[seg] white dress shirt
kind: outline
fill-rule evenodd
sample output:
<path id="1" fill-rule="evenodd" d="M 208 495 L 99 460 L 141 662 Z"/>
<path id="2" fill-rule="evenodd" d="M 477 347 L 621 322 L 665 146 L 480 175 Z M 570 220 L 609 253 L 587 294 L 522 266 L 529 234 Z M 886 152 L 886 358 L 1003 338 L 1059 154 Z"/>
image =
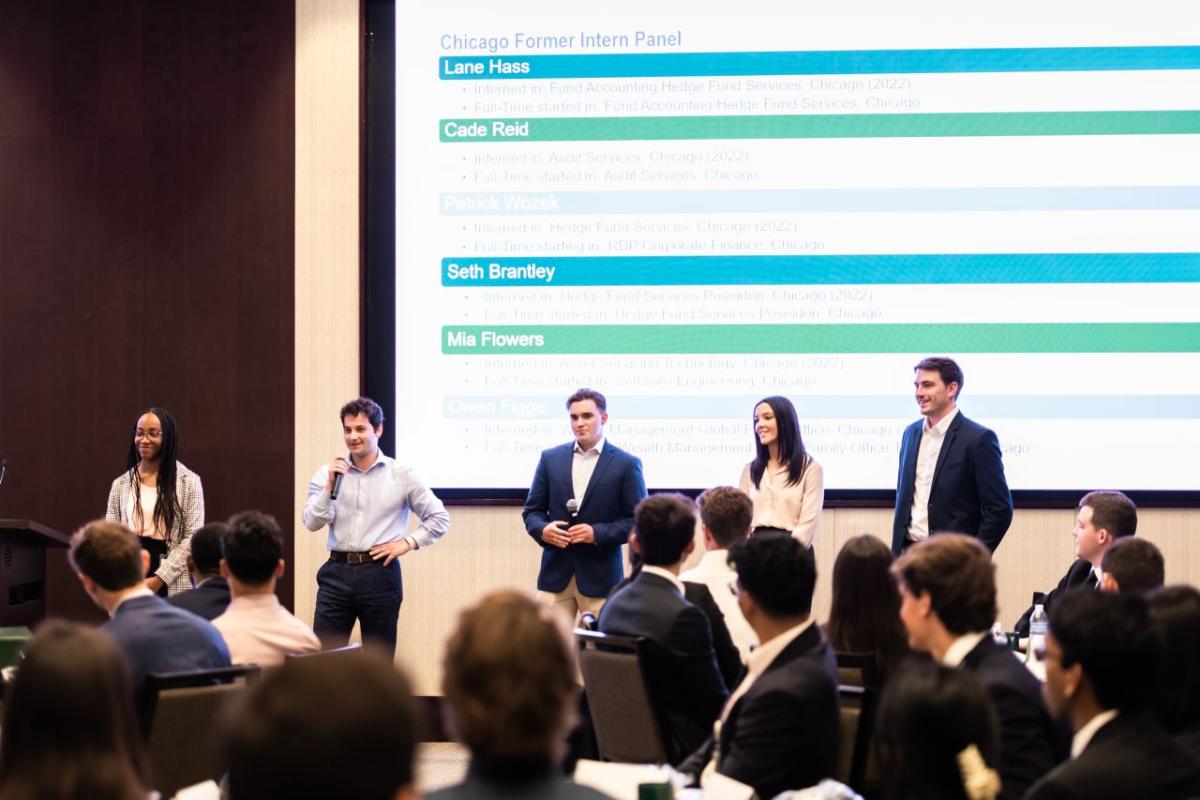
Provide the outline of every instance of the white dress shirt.
<path id="1" fill-rule="evenodd" d="M 945 666 L 956 668 L 960 666 L 965 658 L 990 632 L 977 632 L 958 637 L 946 651 L 941 660 Z"/>
<path id="2" fill-rule="evenodd" d="M 679 576 L 669 570 L 661 567 L 650 565 L 643 565 L 641 571 L 646 574 L 652 574 L 663 578 L 671 582 L 681 597 L 685 596 L 685 589 Z"/>
<path id="3" fill-rule="evenodd" d="M 1076 732 L 1072 740 L 1071 753 L 1071 758 L 1077 758 L 1085 749 L 1099 729 L 1119 715 L 1117 710 L 1113 709 L 1098 714 Z"/>
<path id="4" fill-rule="evenodd" d="M 935 425 L 931 427 L 926 419 L 919 446 L 915 474 L 913 499 L 908 537 L 909 541 L 922 541 L 930 536 L 928 507 L 935 470 L 948 427 L 958 413 L 958 409 L 954 408 Z"/>
<path id="5" fill-rule="evenodd" d="M 584 451 L 576 440 L 573 448 L 572 471 L 572 479 L 573 497 L 581 504 L 605 444 L 605 440 L 602 436 L 593 447 Z"/>
<path id="6" fill-rule="evenodd" d="M 737 602 L 736 592 L 737 572 L 727 564 L 728 551 L 724 549 L 706 551 L 698 565 L 680 575 L 681 581 L 699 583 L 707 586 L 723 616 L 731 637 L 744 662 L 757 643 L 757 636 L 744 617 Z"/>

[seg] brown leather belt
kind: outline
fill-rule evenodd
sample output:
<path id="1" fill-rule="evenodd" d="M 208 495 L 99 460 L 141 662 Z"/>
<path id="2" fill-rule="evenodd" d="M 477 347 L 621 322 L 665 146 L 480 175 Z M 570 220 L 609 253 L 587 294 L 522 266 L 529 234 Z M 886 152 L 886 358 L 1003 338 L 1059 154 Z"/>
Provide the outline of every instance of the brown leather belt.
<path id="1" fill-rule="evenodd" d="M 369 552 L 354 552 L 330 551 L 329 557 L 331 561 L 353 565 L 358 564 L 372 563 L 376 560 L 371 556 Z"/>

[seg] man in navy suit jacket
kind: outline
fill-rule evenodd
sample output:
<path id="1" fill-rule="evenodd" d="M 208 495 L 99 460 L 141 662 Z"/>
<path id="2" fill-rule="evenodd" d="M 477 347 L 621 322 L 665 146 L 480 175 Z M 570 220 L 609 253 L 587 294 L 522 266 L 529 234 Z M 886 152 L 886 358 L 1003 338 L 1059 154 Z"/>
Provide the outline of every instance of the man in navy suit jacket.
<path id="1" fill-rule="evenodd" d="M 927 652 L 944 665 L 970 671 L 987 692 L 996 711 L 1000 727 L 1000 752 L 1001 800 L 1017 800 L 1034 783 L 1066 757 L 1066 734 L 1055 724 L 1043 700 L 1039 681 L 1008 648 L 992 640 L 989 630 L 997 612 L 995 570 L 989 553 L 978 540 L 964 535 L 946 534 L 917 544 L 907 550 L 892 566 L 902 598 L 900 615 L 914 650 Z"/>
<path id="2" fill-rule="evenodd" d="M 212 624 L 189 612 L 172 606 L 144 586 L 150 555 L 141 549 L 134 534 L 118 523 L 101 520 L 89 523 L 73 535 L 69 553 L 70 561 L 85 589 L 94 602 L 110 614 L 111 619 L 99 628 L 114 638 L 128 658 L 135 687 L 140 687 L 148 674 L 174 672 L 230 666 L 230 655 L 221 635 Z"/>
<path id="3" fill-rule="evenodd" d="M 187 562 L 194 588 L 166 598 L 168 603 L 196 614 L 209 621 L 224 613 L 230 603 L 231 595 L 228 583 L 220 574 L 220 563 L 223 556 L 223 541 L 228 526 L 222 522 L 213 522 L 200 527 L 191 538 L 191 551 Z"/>
<path id="4" fill-rule="evenodd" d="M 598 613 L 608 592 L 622 579 L 621 549 L 633 526 L 634 508 L 647 495 L 640 460 L 607 442 L 602 431 L 608 419 L 605 396 L 592 389 L 579 389 L 566 402 L 575 441 L 542 451 L 523 511 L 527 532 L 543 550 L 537 586 L 544 598 L 564 608 L 572 617 L 583 610 Z"/>
<path id="5" fill-rule="evenodd" d="M 709 618 L 702 609 L 686 600 L 686 589 L 678 577 L 683 562 L 693 550 L 696 519 L 693 503 L 682 496 L 662 494 L 645 499 L 636 509 L 636 531 L 631 537 L 631 547 L 639 552 L 644 562 L 637 576 L 617 592 L 604 605 L 597 624 L 602 633 L 645 638 L 642 662 L 646 685 L 661 725 L 665 748 L 669 762 L 676 765 L 707 738 L 728 694 L 718 665 Z"/>
<path id="6" fill-rule="evenodd" d="M 963 372 L 951 358 L 924 358 L 915 368 L 916 398 L 924 418 L 907 427 L 902 438 L 892 546 L 896 556 L 912 543 L 939 532 L 956 532 L 976 536 L 994 553 L 1012 521 L 1013 506 L 1005 475 L 996 433 L 962 416 L 955 405 L 963 383 Z"/>

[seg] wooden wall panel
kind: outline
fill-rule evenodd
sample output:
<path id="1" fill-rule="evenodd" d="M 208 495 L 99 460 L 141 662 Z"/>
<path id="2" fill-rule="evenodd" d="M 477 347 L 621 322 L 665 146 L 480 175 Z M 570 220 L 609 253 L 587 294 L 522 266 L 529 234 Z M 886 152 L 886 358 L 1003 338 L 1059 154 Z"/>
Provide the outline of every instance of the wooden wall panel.
<path id="1" fill-rule="evenodd" d="M 33 518 L 67 532 L 103 513 L 109 482 L 124 468 L 129 432 L 139 410 L 148 404 L 168 406 L 181 424 L 181 459 L 202 475 L 210 520 L 253 506 L 277 515 L 285 531 L 292 528 L 293 262 L 293 18 L 291 2 L 201 2 L 4 0 L 0 5 L 0 369 L 0 455 L 10 459 L 10 475 L 0 492 L 0 516 Z M 291 602 L 291 583 L 280 593 Z"/>

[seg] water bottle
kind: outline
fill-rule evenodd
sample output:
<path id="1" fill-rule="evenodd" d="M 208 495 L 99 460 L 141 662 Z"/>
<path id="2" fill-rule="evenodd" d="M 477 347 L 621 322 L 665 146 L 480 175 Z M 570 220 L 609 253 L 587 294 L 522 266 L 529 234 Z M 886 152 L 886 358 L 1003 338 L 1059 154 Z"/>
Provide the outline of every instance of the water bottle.
<path id="1" fill-rule="evenodd" d="M 1007 647 L 1007 638 L 1002 623 L 998 620 L 994 622 L 994 623 L 991 629 L 991 636 L 994 642 L 1000 645 Z"/>
<path id="2" fill-rule="evenodd" d="M 1045 638 L 1048 628 L 1048 617 L 1042 604 L 1036 604 L 1030 618 L 1029 629 L 1029 638 L 1026 655 L 1026 662 L 1038 661 L 1042 660 L 1044 654 Z"/>

